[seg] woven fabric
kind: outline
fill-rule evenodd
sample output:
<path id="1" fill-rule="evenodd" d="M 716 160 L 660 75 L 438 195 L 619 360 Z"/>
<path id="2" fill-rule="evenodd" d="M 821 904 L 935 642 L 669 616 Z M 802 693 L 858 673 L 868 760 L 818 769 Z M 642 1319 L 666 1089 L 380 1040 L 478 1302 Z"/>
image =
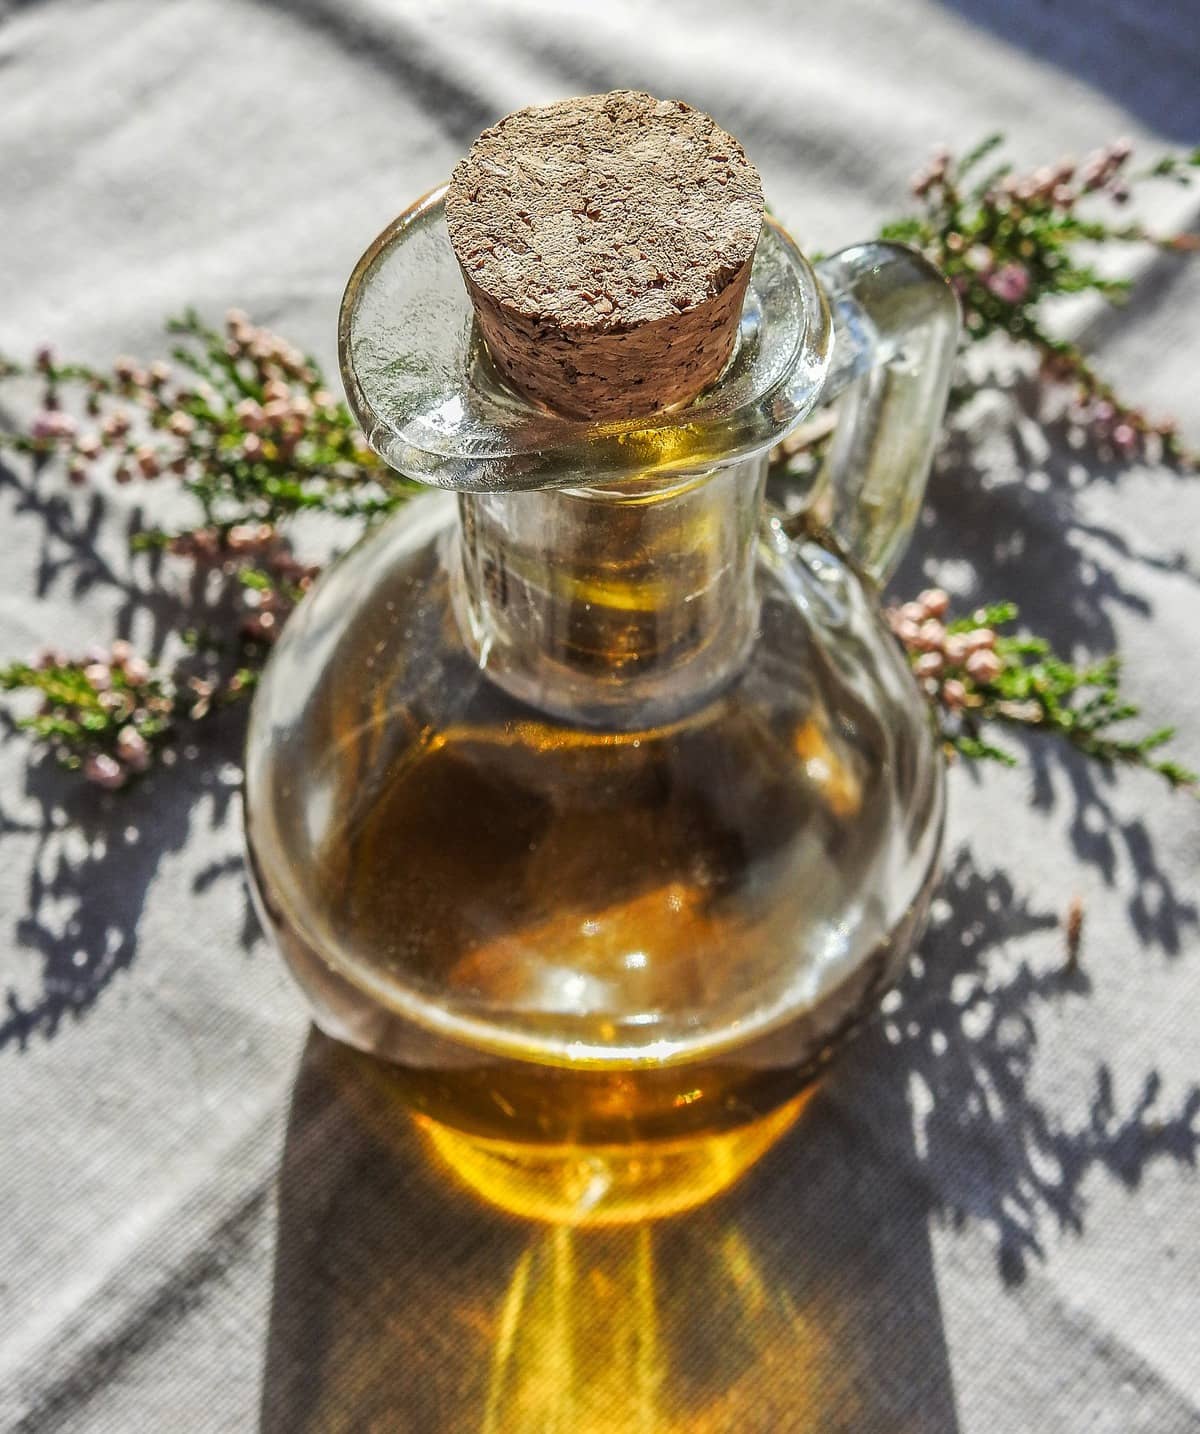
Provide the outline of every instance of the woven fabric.
<path id="1" fill-rule="evenodd" d="M 731 1195 L 691 1218 L 607 1237 L 547 1233 L 483 1209 L 434 1168 L 363 1062 L 310 1032 L 303 1004 L 249 914 L 241 866 L 234 720 L 205 749 L 114 797 L 29 766 L 21 741 L 0 744 L 0 1257 L 0 1427 L 24 1431 L 264 1431 L 653 1430 L 1175 1434 L 1200 1428 L 1198 1105 L 1200 808 L 1144 773 L 1107 776 L 1052 746 L 1031 743 L 1019 770 L 953 771 L 946 885 L 902 1000 L 845 1053 L 791 1136 Z M 409 200 L 439 182 L 481 127 L 518 105 L 629 84 L 696 102 L 745 142 L 775 208 L 813 250 L 861 240 L 904 203 L 906 178 L 938 140 L 961 146 L 1004 127 L 1020 160 L 1035 164 L 1127 132 L 1148 150 L 1200 138 L 1200 9 L 1132 0 L 843 0 L 839 5 L 408 3 L 373 0 L 11 1 L 0 8 L 0 350 L 25 355 L 39 339 L 93 361 L 161 351 L 161 318 L 190 304 L 214 318 L 235 303 L 333 364 L 334 317 L 343 281 L 368 240 Z M 941 464 L 899 590 L 938 576 L 961 598 L 1020 597 L 1028 621 L 1068 651 L 1123 649 L 1130 693 L 1180 730 L 1179 757 L 1200 767 L 1196 626 L 1200 603 L 1200 486 L 1139 463 L 1117 472 L 1031 425 L 1020 385 L 977 398 Z M 147 495 L 138 487 L 64 491 L 13 466 L 0 471 L 0 652 L 20 656 L 47 639 L 77 648 L 123 631 L 153 649 L 167 616 L 127 551 L 127 526 Z M 1199 276 L 1174 257 L 1143 262 L 1143 296 L 1130 313 L 1069 312 L 1128 393 L 1195 426 Z M 1061 915 L 1076 894 L 1087 910 L 1080 971 L 1065 975 Z M 1189 197 L 1167 185 L 1154 202 L 1162 224 L 1187 222 Z M 7 389 L 12 414 L 29 412 L 34 390 Z"/>

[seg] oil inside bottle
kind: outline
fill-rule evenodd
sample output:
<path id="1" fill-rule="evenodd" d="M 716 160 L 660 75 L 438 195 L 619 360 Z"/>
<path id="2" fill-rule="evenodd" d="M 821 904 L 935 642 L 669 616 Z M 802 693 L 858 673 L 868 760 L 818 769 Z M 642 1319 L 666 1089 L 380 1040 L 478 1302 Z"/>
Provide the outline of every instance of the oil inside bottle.
<path id="1" fill-rule="evenodd" d="M 812 708 L 767 718 L 747 693 L 735 692 L 677 724 L 643 731 L 596 732 L 547 721 L 487 684 L 472 699 L 461 721 L 442 730 L 388 721 L 388 744 L 371 724 L 338 746 L 333 815 L 307 881 L 319 894 L 319 943 L 277 910 L 270 913 L 286 955 L 317 1003 L 327 1030 L 394 1061 L 397 1081 L 437 1151 L 470 1185 L 511 1210 L 581 1223 L 619 1222 L 687 1208 L 732 1182 L 794 1121 L 826 1053 L 869 1005 L 908 941 L 908 920 L 863 959 L 837 961 L 835 914 L 879 856 L 864 834 L 887 829 L 867 813 L 890 800 L 868 725 L 832 729 Z"/>

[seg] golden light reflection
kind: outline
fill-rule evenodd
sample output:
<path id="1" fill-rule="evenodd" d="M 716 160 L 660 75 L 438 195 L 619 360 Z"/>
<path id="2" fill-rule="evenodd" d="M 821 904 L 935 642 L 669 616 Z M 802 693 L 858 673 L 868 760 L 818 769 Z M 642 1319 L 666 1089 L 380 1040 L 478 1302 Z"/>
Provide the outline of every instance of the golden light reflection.
<path id="1" fill-rule="evenodd" d="M 518 1144 L 475 1136 L 420 1116 L 418 1121 L 435 1153 L 463 1183 L 490 1203 L 519 1216 L 574 1226 L 613 1226 L 661 1218 L 699 1206 L 733 1184 L 793 1125 L 812 1093 L 807 1090 L 783 1106 L 735 1130 L 675 1140 L 596 1146 Z"/>
<path id="2" fill-rule="evenodd" d="M 688 1242 L 693 1257 L 682 1280 L 658 1227 L 643 1225 L 619 1232 L 586 1232 L 557 1227 L 521 1254 L 503 1298 L 490 1363 L 482 1434 L 723 1434 L 749 1426 L 742 1422 L 751 1411 L 769 1418 L 772 1408 L 800 1418 L 804 1389 L 814 1386 L 824 1351 L 820 1331 L 807 1325 L 784 1294 L 773 1293 L 747 1240 L 734 1228 L 706 1230 Z M 786 1369 L 786 1385 L 764 1388 L 761 1380 Z"/>
<path id="3" fill-rule="evenodd" d="M 803 761 L 806 775 L 835 816 L 844 819 L 854 816 L 860 809 L 862 801 L 862 778 L 846 760 L 845 744 L 832 740 L 822 724 L 811 717 L 796 729 L 793 740 L 795 751 Z"/>
<path id="4" fill-rule="evenodd" d="M 821 1243 L 811 1250 L 801 1193 L 777 1166 L 762 1187 L 675 1219 L 595 1228 L 515 1222 L 447 1191 L 443 1166 L 420 1158 L 423 1148 L 385 1065 L 337 1051 L 321 1070 L 340 1098 L 321 1128 L 336 1130 L 344 1176 L 330 1188 L 307 1159 L 284 1190 L 283 1246 L 290 1274 L 267 1381 L 265 1434 L 296 1434 L 307 1430 L 426 1429 L 468 1434 L 735 1434 L 755 1430 L 820 1434 L 831 1429 L 894 1428 L 898 1434 L 951 1426 L 898 1420 L 886 1399 L 864 1411 L 862 1351 L 845 1341 L 847 1311 L 859 1299 Z M 296 1284 L 296 1258 L 311 1265 L 311 1285 Z M 300 1204 L 288 1221 L 288 1192 Z"/>

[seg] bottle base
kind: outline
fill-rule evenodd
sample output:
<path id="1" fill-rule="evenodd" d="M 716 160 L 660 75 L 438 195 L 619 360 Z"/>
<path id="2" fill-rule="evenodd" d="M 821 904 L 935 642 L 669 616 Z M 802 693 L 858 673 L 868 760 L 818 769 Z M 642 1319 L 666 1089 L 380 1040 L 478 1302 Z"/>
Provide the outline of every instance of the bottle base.
<path id="1" fill-rule="evenodd" d="M 784 1105 L 734 1130 L 672 1139 L 608 1145 L 543 1145 L 484 1138 L 418 1114 L 414 1118 L 436 1156 L 473 1193 L 511 1214 L 540 1221 L 583 1228 L 633 1224 L 677 1214 L 702 1205 L 735 1183 L 794 1125 L 814 1091 L 811 1085 Z"/>

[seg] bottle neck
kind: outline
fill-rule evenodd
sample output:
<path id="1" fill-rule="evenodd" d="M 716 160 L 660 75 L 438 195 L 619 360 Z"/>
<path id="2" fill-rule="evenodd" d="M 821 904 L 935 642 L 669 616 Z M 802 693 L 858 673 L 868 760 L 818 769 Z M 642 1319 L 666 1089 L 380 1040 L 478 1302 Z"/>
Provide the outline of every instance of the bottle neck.
<path id="1" fill-rule="evenodd" d="M 459 538 L 452 562 L 455 609 L 461 632 L 480 665 L 506 692 L 544 711 L 590 724 L 637 728 L 669 721 L 703 704 L 734 677 L 752 646 L 759 614 L 754 559 L 767 458 L 763 456 L 702 474 L 604 489 L 460 494 Z"/>

